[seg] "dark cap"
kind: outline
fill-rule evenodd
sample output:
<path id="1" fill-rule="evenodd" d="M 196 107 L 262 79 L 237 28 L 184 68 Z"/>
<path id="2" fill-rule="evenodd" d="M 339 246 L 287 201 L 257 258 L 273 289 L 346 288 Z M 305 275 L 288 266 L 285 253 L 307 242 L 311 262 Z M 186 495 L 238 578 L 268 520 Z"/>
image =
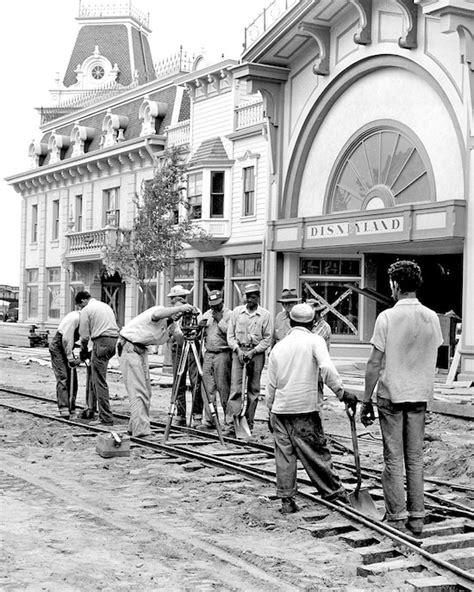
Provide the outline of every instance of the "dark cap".
<path id="1" fill-rule="evenodd" d="M 223 302 L 223 295 L 221 291 L 217 290 L 212 290 L 209 294 L 208 298 L 209 306 L 216 306 Z"/>
<path id="2" fill-rule="evenodd" d="M 301 300 L 298 296 L 296 289 L 283 289 L 282 291 L 281 298 L 276 302 L 284 303 L 295 302 L 295 303 L 300 301 Z"/>

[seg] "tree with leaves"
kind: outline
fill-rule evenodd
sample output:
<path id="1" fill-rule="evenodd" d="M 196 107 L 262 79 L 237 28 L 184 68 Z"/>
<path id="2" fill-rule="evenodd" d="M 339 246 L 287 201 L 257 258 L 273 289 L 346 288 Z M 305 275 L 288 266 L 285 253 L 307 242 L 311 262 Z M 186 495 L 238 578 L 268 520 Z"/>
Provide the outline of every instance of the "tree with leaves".
<path id="1" fill-rule="evenodd" d="M 183 256 L 185 244 L 197 239 L 205 238 L 205 234 L 201 228 L 190 221 L 188 216 L 179 216 L 180 206 L 189 209 L 186 194 L 186 172 L 187 168 L 183 152 L 177 146 L 167 150 L 160 156 L 154 178 L 143 182 L 140 193 L 135 196 L 136 215 L 130 235 L 117 235 L 117 243 L 105 245 L 103 253 L 103 261 L 107 273 L 111 275 L 117 272 L 125 279 L 132 279 L 137 282 L 144 295 L 147 293 L 150 282 L 159 272 L 165 272 L 172 276 L 175 262 Z"/>

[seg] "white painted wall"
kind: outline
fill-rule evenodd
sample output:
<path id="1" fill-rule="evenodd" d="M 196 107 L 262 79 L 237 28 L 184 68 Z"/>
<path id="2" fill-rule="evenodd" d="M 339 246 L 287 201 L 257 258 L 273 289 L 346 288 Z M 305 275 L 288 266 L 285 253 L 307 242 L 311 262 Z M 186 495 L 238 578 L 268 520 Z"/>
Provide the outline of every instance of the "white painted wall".
<path id="1" fill-rule="evenodd" d="M 456 199 L 464 199 L 464 189 L 462 159 L 458 140 L 449 114 L 445 105 L 429 84 L 409 71 L 390 68 L 371 74 L 354 83 L 335 104 L 324 121 L 311 148 L 302 180 L 298 216 L 308 216 L 321 215 L 323 211 L 323 204 L 330 177 L 331 171 L 346 143 L 359 129 L 373 121 L 386 119 L 401 123 L 410 128 L 420 140 L 426 150 L 434 171 L 437 201 Z M 333 130 L 338 129 L 337 136 Z"/>

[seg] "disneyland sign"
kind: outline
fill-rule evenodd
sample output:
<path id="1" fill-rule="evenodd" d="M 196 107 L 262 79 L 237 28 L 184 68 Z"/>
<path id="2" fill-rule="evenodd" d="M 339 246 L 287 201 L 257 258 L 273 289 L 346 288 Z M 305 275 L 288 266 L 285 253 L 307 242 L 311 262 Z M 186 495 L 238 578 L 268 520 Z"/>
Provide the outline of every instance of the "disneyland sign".
<path id="1" fill-rule="evenodd" d="M 403 216 L 394 217 L 371 219 L 359 221 L 337 222 L 325 224 L 315 224 L 307 226 L 307 239 L 322 239 L 371 235 L 377 235 L 404 231 L 404 221 Z"/>

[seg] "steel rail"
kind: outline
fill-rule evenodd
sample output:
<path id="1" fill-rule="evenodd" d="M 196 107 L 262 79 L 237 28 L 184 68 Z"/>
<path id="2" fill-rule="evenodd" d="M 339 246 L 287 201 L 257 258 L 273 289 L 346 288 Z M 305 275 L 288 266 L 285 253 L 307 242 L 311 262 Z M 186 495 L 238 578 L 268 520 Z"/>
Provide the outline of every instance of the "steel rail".
<path id="1" fill-rule="evenodd" d="M 390 538 L 395 542 L 403 545 L 416 552 L 432 563 L 458 577 L 462 580 L 463 586 L 474 581 L 474 575 L 422 549 L 423 541 L 395 529 L 384 523 L 380 523 L 365 516 L 353 509 L 342 504 L 330 502 L 307 492 L 299 491 L 298 496 L 315 503 L 326 507 L 343 515 L 347 518 Z M 244 466 L 234 461 L 217 458 L 210 455 L 185 448 L 177 443 L 173 445 L 155 442 L 133 436 L 129 439 L 134 443 L 152 450 L 156 450 L 178 458 L 182 457 L 202 462 L 208 465 L 232 471 L 263 482 L 274 485 L 276 479 L 262 473 L 260 468 Z M 26 413 L 33 416 L 83 428 L 90 431 L 103 433 L 111 430 L 98 426 L 94 426 L 22 408 L 0 401 L 0 406 L 15 411 Z M 207 435 L 195 430 L 202 437 Z M 47 402 L 56 402 L 51 399 L 46 398 Z M 24 397 L 30 397 L 26 393 Z"/>
<path id="2" fill-rule="evenodd" d="M 444 506 L 457 508 L 462 514 L 468 518 L 474 519 L 474 510 L 471 508 L 453 500 L 447 500 L 430 492 L 424 492 L 426 497 Z M 225 440 L 230 443 L 243 448 L 250 447 L 272 456 L 274 455 L 273 447 L 259 442 L 246 442 L 226 435 Z M 186 426 L 171 426 L 172 432 L 182 432 L 197 436 L 219 441 L 218 435 L 209 431 L 204 432 L 200 430 Z M 0 387 L 0 391 L 8 392 L 15 395 L 23 396 L 45 402 L 56 404 L 56 400 L 46 396 L 16 390 L 3 387 Z M 362 477 L 369 478 L 381 479 L 381 470 L 372 468 L 362 467 Z M 440 481 L 426 476 L 423 481 L 447 487 L 451 489 L 458 489 L 456 484 L 453 485 L 444 481 Z M 352 472 L 354 471 L 353 465 L 346 463 L 342 461 L 333 459 L 333 466 Z M 164 429 L 166 423 L 152 420 L 150 423 L 151 427 L 158 429 Z M 117 412 L 112 413 L 116 418 L 128 421 L 130 417 L 128 414 Z M 474 489 L 467 486 L 459 486 L 460 491 L 473 491 Z M 302 482 L 306 484 L 311 484 L 310 480 L 305 480 L 303 477 Z M 77 409 L 83 409 L 83 406 L 77 405 Z M 85 425 L 82 422 L 77 425 Z M 352 454 L 352 449 L 348 449 Z"/>

